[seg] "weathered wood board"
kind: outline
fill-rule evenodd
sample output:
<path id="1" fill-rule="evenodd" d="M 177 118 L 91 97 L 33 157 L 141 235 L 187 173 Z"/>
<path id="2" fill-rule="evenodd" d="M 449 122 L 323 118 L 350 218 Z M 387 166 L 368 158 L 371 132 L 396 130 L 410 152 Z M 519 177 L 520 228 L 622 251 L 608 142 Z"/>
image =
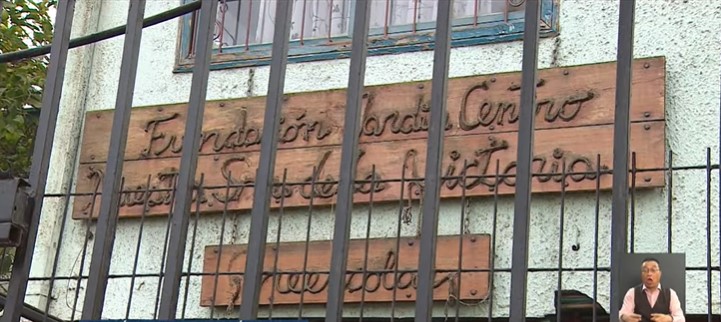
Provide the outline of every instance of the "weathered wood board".
<path id="1" fill-rule="evenodd" d="M 615 63 L 598 64 L 539 70 L 537 129 L 563 128 L 613 123 L 615 101 Z M 448 88 L 448 136 L 516 131 L 520 100 L 520 72 L 449 79 Z M 405 140 L 426 137 L 429 112 L 431 81 L 416 82 L 368 87 L 364 101 L 361 142 Z M 347 90 L 337 90 L 287 95 L 283 110 L 279 142 L 279 149 L 341 144 Z M 204 142 L 200 153 L 206 155 L 224 153 L 259 151 L 265 104 L 265 96 L 233 100 L 207 102 L 203 126 Z M 134 108 L 131 118 L 125 160 L 132 160 L 180 156 L 187 103 L 167 106 Z M 638 59 L 634 62 L 631 110 L 631 120 L 635 122 L 664 119 L 664 102 L 665 64 L 663 58 Z M 92 111 L 87 114 L 80 163 L 106 162 L 113 110 Z"/>
<path id="2" fill-rule="evenodd" d="M 597 155 L 601 156 L 601 169 L 612 167 L 613 125 L 598 126 L 538 131 L 535 136 L 535 154 L 534 171 L 548 175 L 535 177 L 532 184 L 533 192 L 561 191 L 560 179 L 565 161 L 566 173 L 587 172 L 568 176 L 566 191 L 594 190 L 596 186 L 595 173 L 599 166 L 596 161 Z M 278 207 L 282 195 L 284 207 L 307 205 L 312 194 L 316 206 L 334 204 L 342 150 L 339 146 L 278 150 L 276 166 L 276 179 L 280 185 L 284 169 L 288 169 L 285 193 L 281 194 L 279 188 L 274 191 L 271 207 Z M 494 195 L 495 169 L 498 161 L 500 175 L 514 174 L 517 145 L 517 132 L 450 137 L 446 139 L 442 167 L 444 176 L 461 176 L 465 160 L 467 164 L 466 176 L 489 176 L 467 178 L 466 196 Z M 228 200 L 227 209 L 252 209 L 253 187 L 231 187 L 227 197 L 225 187 L 230 177 L 230 184 L 253 184 L 255 171 L 259 163 L 259 151 L 239 154 L 200 157 L 196 181 L 203 175 L 204 185 L 217 188 L 205 190 L 201 199 L 201 211 L 223 211 Z M 376 180 L 400 179 L 405 166 L 405 180 L 423 178 L 425 166 L 426 140 L 416 140 L 361 144 L 357 178 L 370 181 L 373 164 L 376 168 Z M 127 193 L 121 198 L 122 215 L 127 216 L 141 216 L 145 206 L 144 197 L 148 175 L 152 175 L 151 188 L 170 188 L 178 173 L 179 158 L 152 161 L 126 161 L 125 168 Z M 631 127 L 631 150 L 637 153 L 637 168 L 663 168 L 663 121 L 635 123 Z M 373 196 L 374 202 L 419 198 L 412 183 L 406 182 L 405 195 L 400 195 L 401 182 L 376 182 Z M 146 215 L 167 215 L 171 199 L 169 191 L 150 193 Z M 91 192 L 100 186 L 101 165 L 82 165 L 79 174 L 84 177 L 95 177 L 94 181 L 84 180 L 78 184 L 78 190 Z M 100 197 L 93 204 L 91 196 L 76 197 L 80 211 L 77 218 L 86 217 L 93 207 L 93 217 L 97 216 Z M 663 171 L 642 173 L 643 180 L 637 180 L 636 188 L 659 186 L 664 182 Z M 462 189 L 457 179 L 445 180 L 441 193 L 442 198 L 461 197 Z M 370 199 L 371 183 L 361 183 L 356 186 L 356 202 L 367 203 Z M 504 177 L 497 192 L 502 195 L 514 193 L 514 178 Z M 603 190 L 612 187 L 612 176 L 602 175 L 600 185 Z M 314 193 L 310 187 L 314 167 L 318 173 Z"/>
<path id="3" fill-rule="evenodd" d="M 396 253 L 396 238 L 369 239 L 366 264 L 366 239 L 351 240 L 348 255 L 348 272 L 346 276 L 346 290 L 344 301 L 348 303 L 357 303 L 363 301 L 367 303 L 378 302 L 413 302 L 416 297 L 415 281 L 417 277 L 420 239 L 407 237 L 400 239 L 400 247 Z M 273 305 L 294 304 L 300 303 L 303 292 L 303 304 L 327 304 L 328 272 L 330 268 L 331 241 L 309 242 L 307 261 L 304 261 L 306 249 L 305 242 L 281 243 L 276 250 L 275 244 L 267 246 L 264 267 L 265 272 L 277 272 L 274 277 L 270 274 L 263 276 L 259 305 L 268 305 L 272 299 Z M 438 236 L 435 285 L 433 296 L 434 300 L 443 301 L 447 299 L 450 291 L 457 292 L 461 300 L 481 300 L 488 297 L 489 272 L 483 270 L 490 269 L 490 234 Z M 201 281 L 201 307 L 239 305 L 241 300 L 242 273 L 245 268 L 247 245 L 223 245 L 221 252 L 218 246 L 205 247 L 203 271 L 204 275 Z M 459 266 L 459 247 L 462 239 L 462 259 Z M 303 283 L 304 276 L 307 283 L 304 290 Z M 308 263 L 304 275 L 304 262 Z M 363 267 L 368 275 L 364 279 Z M 396 279 L 395 269 L 399 271 Z"/>
<path id="4" fill-rule="evenodd" d="M 534 178 L 533 193 L 558 192 L 562 187 L 557 181 L 564 161 L 568 172 L 590 172 L 611 167 L 615 86 L 615 63 L 600 64 L 542 70 L 539 77 L 535 148 L 535 170 L 548 175 Z M 464 160 L 468 162 L 467 176 L 490 176 L 468 179 L 466 196 L 493 195 L 495 164 L 499 162 L 501 175 L 514 173 L 516 151 L 520 72 L 451 79 L 449 83 L 448 117 L 443 164 L 443 175 L 461 176 Z M 313 194 L 309 186 L 289 185 L 285 190 L 283 203 L 285 207 L 307 206 L 312 194 L 314 206 L 334 204 L 339 167 L 345 99 L 345 90 L 288 95 L 285 103 L 276 168 L 276 181 L 280 182 L 284 169 L 288 171 L 287 183 L 311 183 L 314 168 L 319 170 Z M 214 212 L 228 210 L 250 209 L 252 205 L 252 186 L 236 187 L 241 184 L 252 185 L 258 163 L 265 97 L 209 102 L 206 108 L 203 142 L 198 163 L 197 182 L 203 174 L 203 185 L 207 187 L 201 198 L 201 212 Z M 380 180 L 400 179 L 405 166 L 406 179 L 417 179 L 424 175 L 430 81 L 369 87 L 364 102 L 358 180 L 370 179 L 372 165 L 376 166 L 376 178 Z M 186 104 L 169 106 L 138 108 L 132 112 L 124 174 L 127 193 L 121 198 L 120 217 L 137 217 L 143 214 L 146 183 L 150 174 L 150 189 L 169 189 L 177 176 Z M 635 60 L 633 79 L 631 149 L 636 153 L 638 168 L 661 168 L 665 157 L 664 126 L 665 67 L 663 57 Z M 81 154 L 77 192 L 84 195 L 75 198 L 73 217 L 77 219 L 97 215 L 99 203 L 100 184 L 106 160 L 112 111 L 88 112 Z M 384 182 L 376 185 L 372 200 L 379 202 L 419 197 L 407 184 L 404 196 L 400 195 L 400 182 Z M 153 191 L 149 196 L 147 215 L 167 215 L 171 198 L 170 191 Z M 577 174 L 569 177 L 567 191 L 595 190 L 595 174 Z M 637 180 L 637 188 L 659 187 L 664 185 L 663 172 L 643 172 L 643 180 Z M 443 198 L 459 197 L 463 192 L 455 179 L 449 179 L 441 192 Z M 358 183 L 354 200 L 360 204 L 370 201 L 370 183 Z M 498 194 L 512 194 L 514 190 L 512 178 L 504 178 L 498 190 Z M 275 188 L 271 207 L 280 206 L 280 188 Z M 611 188 L 611 175 L 601 177 L 601 189 Z M 235 185 L 226 197 L 225 184 Z M 598 165 L 595 158 L 600 153 L 601 161 Z"/>

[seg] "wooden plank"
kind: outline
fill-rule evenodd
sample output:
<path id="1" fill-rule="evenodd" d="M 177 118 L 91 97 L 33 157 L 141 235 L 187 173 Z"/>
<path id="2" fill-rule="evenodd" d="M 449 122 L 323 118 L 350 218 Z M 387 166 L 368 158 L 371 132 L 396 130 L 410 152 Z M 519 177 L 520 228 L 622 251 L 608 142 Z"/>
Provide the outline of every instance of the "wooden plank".
<path id="1" fill-rule="evenodd" d="M 396 238 L 369 239 L 366 257 L 366 239 L 351 240 L 348 255 L 348 273 L 346 277 L 346 292 L 344 300 L 348 303 L 390 302 L 394 299 L 400 302 L 415 302 L 415 281 L 417 272 L 420 240 L 414 237 L 400 238 L 400 247 L 396 253 Z M 331 241 L 309 242 L 307 266 L 304 274 L 303 266 L 306 249 L 304 242 L 282 243 L 278 249 L 273 245 L 269 245 L 265 255 L 264 270 L 269 273 L 263 279 L 261 288 L 260 305 L 268 305 L 273 295 L 273 305 L 294 304 L 300 303 L 301 292 L 305 304 L 322 304 L 327 302 L 327 290 L 331 248 Z M 438 236 L 435 287 L 433 297 L 435 301 L 444 301 L 457 291 L 461 300 L 472 301 L 484 300 L 488 296 L 489 274 L 486 270 L 490 269 L 490 235 L 483 234 L 470 235 Z M 240 293 L 247 245 L 224 245 L 220 255 L 218 246 L 209 246 L 205 248 L 203 272 L 201 287 L 201 307 L 239 305 L 241 300 Z M 462 239 L 461 275 L 456 274 L 459 267 L 459 246 Z M 367 278 L 363 278 L 363 268 L 367 256 Z M 307 287 L 303 289 L 303 274 L 307 282 Z M 274 279 L 271 272 L 281 272 Z M 395 273 L 396 268 L 400 271 L 397 279 Z M 274 267 L 276 255 L 278 260 Z"/>
<path id="2" fill-rule="evenodd" d="M 533 193 L 556 192 L 561 190 L 560 179 L 564 161 L 568 172 L 589 172 L 568 176 L 566 191 L 594 191 L 596 185 L 594 173 L 598 167 L 612 168 L 613 124 L 572 128 L 540 130 L 535 133 L 535 153 L 534 172 L 548 175 L 535 177 L 532 186 Z M 517 132 L 447 137 L 445 142 L 443 161 L 444 176 L 461 176 L 465 159 L 468 163 L 467 176 L 489 176 L 484 178 L 467 178 L 466 196 L 493 196 L 495 165 L 498 160 L 502 175 L 515 173 Z M 260 152 L 250 152 L 199 157 L 197 176 L 204 174 L 204 186 L 216 186 L 215 190 L 203 190 L 201 212 L 222 212 L 227 201 L 228 210 L 250 209 L 252 205 L 252 187 L 234 187 L 226 197 L 224 188 L 229 177 L 232 184 L 252 183 Z M 341 150 L 340 146 L 278 150 L 276 176 L 281 177 L 284 169 L 288 169 L 288 183 L 311 183 L 314 166 L 319 171 L 313 196 L 315 206 L 335 204 L 335 194 Z M 375 163 L 377 180 L 400 180 L 404 166 L 407 179 L 421 178 L 425 168 L 426 139 L 367 143 L 361 145 L 357 176 L 359 180 L 370 179 L 372 167 Z M 152 188 L 169 188 L 177 173 L 179 158 L 162 159 L 126 162 L 124 170 L 127 193 L 121 199 L 120 217 L 137 217 L 142 214 L 145 186 L 148 175 L 152 175 Z M 664 164 L 665 149 L 663 120 L 631 124 L 631 151 L 637 154 L 637 167 L 641 169 L 662 168 Z M 406 182 L 405 196 L 400 196 L 400 182 L 380 182 L 375 185 L 373 200 L 378 202 L 420 198 L 418 186 Z M 307 206 L 312 193 L 309 185 L 287 186 L 284 194 L 280 193 L 280 187 L 274 190 L 271 206 L 278 207 L 281 195 L 285 195 L 284 207 Z M 91 193 L 100 187 L 102 164 L 80 165 L 78 193 Z M 150 193 L 148 215 L 167 215 L 171 199 L 168 191 Z M 74 218 L 86 218 L 90 214 L 97 215 L 98 195 L 93 209 L 92 196 L 76 197 Z M 663 171 L 638 173 L 637 188 L 660 187 L 665 183 Z M 462 190 L 457 179 L 445 180 L 441 193 L 442 198 L 461 197 Z M 370 199 L 371 184 L 363 182 L 356 187 L 355 202 L 367 203 Z M 514 194 L 513 178 L 502 178 L 498 194 Z M 601 189 L 609 189 L 612 184 L 611 175 L 603 175 L 600 183 Z M 600 165 L 595 162 L 600 153 L 601 159 Z"/>
<path id="3" fill-rule="evenodd" d="M 565 128 L 613 123 L 616 62 L 588 65 L 539 70 L 537 129 Z M 449 120 L 447 136 L 495 133 L 516 131 L 520 93 L 520 71 L 500 74 L 453 78 L 448 83 L 448 102 Z M 416 82 L 368 87 L 364 102 L 362 143 L 426 138 L 431 81 Z M 346 89 L 287 95 L 284 107 L 279 149 L 339 145 L 342 135 Z M 202 155 L 259 151 L 265 101 L 264 97 L 247 98 L 208 102 L 203 128 Z M 180 156 L 187 104 L 134 108 L 131 118 L 126 155 L 126 160 L 174 157 Z M 633 66 L 631 117 L 632 122 L 664 119 L 665 77 L 665 59 L 660 57 L 635 60 Z M 107 158 L 108 143 L 113 114 L 112 110 L 87 113 L 79 163 L 104 163 Z"/>

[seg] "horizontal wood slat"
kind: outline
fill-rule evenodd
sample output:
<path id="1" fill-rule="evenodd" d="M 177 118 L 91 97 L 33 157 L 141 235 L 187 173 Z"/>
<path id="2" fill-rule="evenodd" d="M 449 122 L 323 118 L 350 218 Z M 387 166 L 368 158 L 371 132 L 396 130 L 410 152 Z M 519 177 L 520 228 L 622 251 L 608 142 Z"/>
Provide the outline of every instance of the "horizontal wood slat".
<path id="1" fill-rule="evenodd" d="M 560 180 L 564 162 L 567 172 L 586 172 L 568 176 L 566 191 L 589 191 L 595 189 L 596 155 L 601 155 L 600 167 L 604 171 L 612 166 L 613 125 L 546 130 L 536 132 L 534 148 L 536 158 L 533 170 L 546 175 L 533 177 L 532 188 L 534 193 L 557 192 L 561 190 Z M 282 195 L 284 208 L 307 205 L 312 195 L 316 206 L 334 204 L 339 170 L 341 150 L 339 146 L 280 150 L 277 157 L 276 170 L 278 186 L 284 169 L 288 169 L 285 193 L 278 187 L 273 192 L 271 207 L 278 207 Z M 467 178 L 466 196 L 492 196 L 494 192 L 496 162 L 500 164 L 500 175 L 511 175 L 515 173 L 517 133 L 511 132 L 492 135 L 472 135 L 446 138 L 442 167 L 444 176 L 462 176 L 465 160 L 467 164 L 466 176 L 488 176 L 484 178 Z M 422 178 L 425 167 L 426 139 L 370 143 L 361 145 L 357 176 L 358 180 L 370 180 L 374 163 L 376 168 L 376 180 L 373 197 L 374 202 L 420 199 L 419 182 L 406 182 L 405 195 L 400 195 L 401 183 L 385 180 L 400 180 L 405 166 L 405 180 Z M 226 200 L 230 210 L 251 209 L 253 186 L 232 187 L 227 197 L 225 191 L 226 183 L 252 185 L 259 160 L 259 151 L 240 154 L 200 157 L 196 182 L 203 174 L 206 188 L 202 196 L 200 211 L 205 212 L 224 211 Z M 147 176 L 152 175 L 151 188 L 170 188 L 178 174 L 179 158 L 149 161 L 129 161 L 125 163 L 126 191 L 121 199 L 121 217 L 137 217 L 143 214 Z M 662 168 L 664 164 L 663 121 L 634 123 L 631 127 L 631 151 L 636 152 L 637 168 Z M 79 181 L 77 191 L 89 193 L 100 188 L 102 165 L 81 165 L 79 176 L 93 179 Z M 167 215 L 171 199 L 170 191 L 150 192 L 146 215 Z M 76 218 L 86 218 L 93 207 L 93 217 L 97 216 L 100 197 L 85 195 L 76 198 Z M 664 181 L 663 171 L 639 172 L 636 188 L 663 186 Z M 461 197 L 462 191 L 459 178 L 446 180 L 441 190 L 442 198 Z M 371 182 L 356 184 L 355 202 L 365 203 L 370 200 Z M 506 177 L 500 178 L 499 195 L 513 194 L 515 178 Z M 601 177 L 601 189 L 611 189 L 612 177 L 608 174 Z M 314 193 L 310 188 L 314 167 L 318 173 Z"/>

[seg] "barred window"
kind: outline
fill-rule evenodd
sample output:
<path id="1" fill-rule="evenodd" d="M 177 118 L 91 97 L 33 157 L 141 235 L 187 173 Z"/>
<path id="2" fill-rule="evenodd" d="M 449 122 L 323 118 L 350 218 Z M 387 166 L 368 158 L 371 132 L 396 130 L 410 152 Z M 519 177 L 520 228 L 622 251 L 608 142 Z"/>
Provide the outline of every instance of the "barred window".
<path id="1" fill-rule="evenodd" d="M 220 0 L 214 36 L 215 62 L 237 61 L 239 66 L 261 64 L 269 58 L 274 29 L 276 0 Z M 343 57 L 343 53 L 349 53 L 354 4 L 354 0 L 287 0 L 294 1 L 290 36 L 291 46 L 289 57 L 290 62 L 328 59 Z M 438 0 L 371 0 L 370 35 L 372 43 L 369 47 L 369 55 L 381 53 L 392 53 L 394 49 L 401 51 L 423 50 L 412 46 L 432 42 Z M 522 36 L 522 25 L 525 0 L 453 0 L 454 46 L 478 43 L 518 39 Z M 181 50 L 183 54 L 180 65 L 192 62 L 194 50 L 192 46 L 197 16 L 191 15 L 185 22 Z M 543 31 L 553 31 L 552 24 L 555 4 L 554 0 L 543 0 L 543 9 L 547 13 Z"/>

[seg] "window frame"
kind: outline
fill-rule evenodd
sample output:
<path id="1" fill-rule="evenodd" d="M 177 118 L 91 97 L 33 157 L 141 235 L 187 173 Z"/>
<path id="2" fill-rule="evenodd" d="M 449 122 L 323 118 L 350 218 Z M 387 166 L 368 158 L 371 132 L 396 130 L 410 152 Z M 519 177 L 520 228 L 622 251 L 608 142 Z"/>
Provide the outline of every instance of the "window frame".
<path id="1" fill-rule="evenodd" d="M 451 36 L 451 47 L 456 48 L 522 40 L 524 28 L 523 11 L 509 13 L 508 21 L 504 22 L 503 14 L 494 14 L 480 17 L 474 28 L 472 22 L 473 18 L 460 18 L 455 22 Z M 434 46 L 433 29 L 422 29 L 413 34 L 403 31 L 399 33 L 390 31 L 387 38 L 376 30 L 369 31 L 368 56 L 375 56 L 432 50 Z M 288 63 L 314 62 L 349 58 L 351 53 L 351 36 L 335 36 L 330 43 L 327 38 L 317 39 L 305 39 L 302 46 L 298 40 L 291 40 L 288 55 Z M 248 50 L 243 46 L 223 47 L 222 52 L 213 48 L 210 70 L 218 70 L 236 68 L 265 66 L 270 65 L 271 44 L 248 45 Z M 191 72 L 194 65 L 194 58 L 188 56 L 191 48 L 193 21 L 196 13 L 191 13 L 181 18 L 174 73 Z M 541 22 L 540 38 L 552 37 L 558 34 L 559 0 L 541 0 Z M 180 0 L 184 3 L 197 0 Z"/>

